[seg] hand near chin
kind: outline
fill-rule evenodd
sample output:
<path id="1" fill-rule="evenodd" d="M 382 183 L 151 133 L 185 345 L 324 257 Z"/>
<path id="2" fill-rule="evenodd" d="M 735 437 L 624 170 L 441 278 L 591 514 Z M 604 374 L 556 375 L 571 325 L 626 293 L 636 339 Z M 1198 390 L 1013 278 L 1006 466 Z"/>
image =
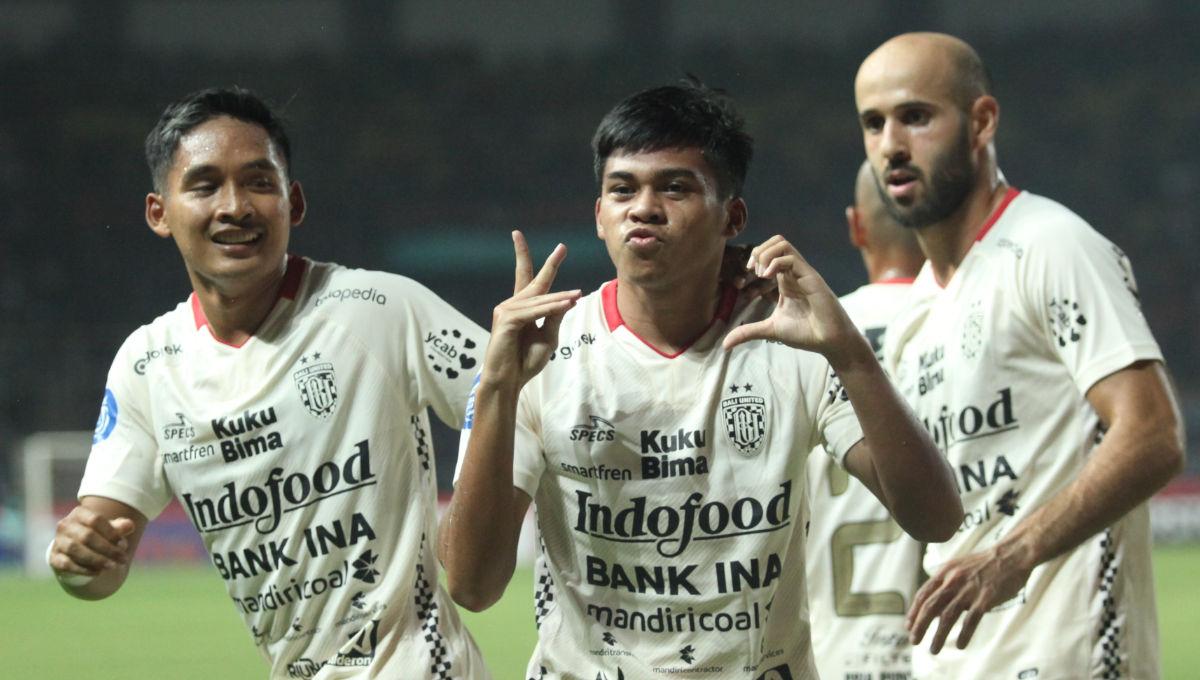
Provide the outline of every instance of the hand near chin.
<path id="1" fill-rule="evenodd" d="M 489 384 L 521 387 L 543 369 L 557 346 L 558 330 L 564 314 L 581 298 L 581 290 L 549 292 L 559 268 L 566 255 L 566 247 L 560 243 L 547 259 L 540 271 L 534 276 L 532 263 L 524 236 L 520 231 L 513 231 L 513 238 L 516 262 L 514 295 L 494 308 L 491 335 L 480 380 Z"/>
<path id="2" fill-rule="evenodd" d="M 859 345 L 865 342 L 823 279 L 786 239 L 778 234 L 752 250 L 747 266 L 761 278 L 774 280 L 778 289 L 778 300 L 775 310 L 767 319 L 738 326 L 726 335 L 723 345 L 727 350 L 741 343 L 757 339 L 774 340 L 796 348 L 817 352 L 829 358 L 831 363 L 862 349 Z"/>

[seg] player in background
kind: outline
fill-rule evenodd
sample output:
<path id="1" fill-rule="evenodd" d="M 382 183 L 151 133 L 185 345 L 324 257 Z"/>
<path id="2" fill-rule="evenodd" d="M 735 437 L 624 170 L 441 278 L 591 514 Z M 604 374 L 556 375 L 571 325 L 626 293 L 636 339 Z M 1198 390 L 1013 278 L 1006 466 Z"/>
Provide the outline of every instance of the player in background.
<path id="1" fill-rule="evenodd" d="M 851 678 L 911 678 L 911 651 L 903 617 L 920 582 L 921 544 L 904 533 L 870 491 L 827 456 L 813 452 L 807 465 L 810 518 L 807 546 L 808 593 L 814 655 L 820 677 L 832 680 Z M 845 311 L 879 354 L 885 329 L 895 312 L 902 307 L 910 285 L 925 260 L 912 232 L 894 222 L 888 213 L 868 162 L 862 163 L 855 179 L 854 204 L 845 209 L 850 241 L 861 253 L 870 282 L 839 299 Z"/>
<path id="2" fill-rule="evenodd" d="M 927 541 L 945 540 L 962 520 L 950 470 L 886 379 L 873 353 L 823 281 L 790 244 L 777 235 L 754 249 L 747 267 L 778 282 L 778 300 L 746 297 L 718 281 L 722 248 L 746 225 L 747 209 L 741 193 L 752 144 L 729 100 L 695 83 L 649 89 L 620 102 L 602 121 L 592 143 L 600 195 L 595 204 L 596 231 L 616 266 L 616 278 L 582 299 L 580 291 L 549 292 L 566 250 L 558 246 L 536 276 L 521 234 L 513 234 L 517 259 L 514 296 L 495 307 L 491 338 L 461 448 L 456 492 L 443 523 L 440 553 L 454 600 L 475 611 L 497 601 L 512 576 L 522 518 L 534 501 L 540 545 L 535 588 L 539 641 L 526 673 L 529 678 L 643 678 L 666 672 L 706 678 L 814 678 L 804 587 L 804 459 L 818 442 L 877 494 L 909 532 Z"/>
<path id="3" fill-rule="evenodd" d="M 1011 187 L 998 169 L 994 144 L 1000 113 L 982 63 L 972 47 L 948 35 L 921 33 L 895 36 L 866 57 L 855 78 L 855 98 L 867 155 L 893 217 L 914 230 L 928 261 L 912 286 L 909 305 L 889 326 L 884 347 L 890 373 L 951 463 L 968 517 L 948 543 L 926 547 L 925 569 L 932 576 L 918 592 L 908 618 L 914 645 L 932 633 L 928 644 L 914 649 L 914 670 L 920 678 L 1158 678 L 1159 668 L 1147 500 L 1183 467 L 1182 423 L 1160 352 L 1141 313 L 1131 266 L 1123 252 L 1068 209 L 1049 199 Z M 943 650 L 948 635 L 957 644 Z"/>
<path id="4" fill-rule="evenodd" d="M 167 107 L 145 144 L 155 190 L 146 197 L 146 221 L 157 235 L 175 240 L 194 291 L 185 302 L 130 335 L 113 361 L 78 504 L 59 524 L 47 558 L 68 592 L 85 600 L 108 597 L 124 583 L 145 525 L 176 497 L 199 531 L 232 601 L 275 678 L 489 678 L 474 644 L 438 582 L 435 557 L 436 485 L 427 409 L 455 428 L 461 425 L 469 389 L 487 339 L 485 332 L 425 288 L 401 276 L 346 268 L 287 254 L 290 231 L 305 217 L 305 195 L 292 174 L 288 136 L 274 114 L 255 95 L 238 88 L 197 92 Z"/>

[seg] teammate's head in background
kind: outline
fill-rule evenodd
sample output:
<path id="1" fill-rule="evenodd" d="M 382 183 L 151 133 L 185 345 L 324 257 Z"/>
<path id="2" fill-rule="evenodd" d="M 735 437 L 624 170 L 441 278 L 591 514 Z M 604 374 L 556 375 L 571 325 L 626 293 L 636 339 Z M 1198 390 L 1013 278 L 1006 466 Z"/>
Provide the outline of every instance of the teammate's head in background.
<path id="1" fill-rule="evenodd" d="M 601 189 L 595 207 L 598 237 L 604 240 L 621 282 L 644 287 L 663 287 L 712 282 L 714 291 L 725 242 L 744 229 L 748 212 L 741 193 L 753 151 L 752 139 L 744 130 L 744 122 L 728 97 L 691 79 L 682 83 L 643 90 L 621 101 L 603 117 L 593 138 L 594 170 Z"/>
<path id="2" fill-rule="evenodd" d="M 975 191 L 989 191 L 996 171 L 993 141 L 998 122 L 1000 108 L 991 94 L 990 79 L 978 55 L 968 44 L 954 37 L 935 33 L 911 33 L 893 37 L 870 54 L 860 66 L 855 81 L 855 99 L 868 160 L 884 192 L 887 209 L 897 221 L 907 227 L 920 228 L 941 222 L 956 215 Z"/>
<path id="3" fill-rule="evenodd" d="M 158 236 L 175 239 L 195 289 L 236 297 L 260 295 L 271 300 L 283 273 L 290 230 L 302 221 L 306 207 L 300 184 L 289 179 L 290 145 L 282 124 L 261 99 L 243 88 L 200 90 L 167 107 L 145 141 L 146 154 L 156 190 L 146 196 L 146 222 Z"/>
<path id="4" fill-rule="evenodd" d="M 870 282 L 898 278 L 913 278 L 919 271 L 925 259 L 913 231 L 904 227 L 893 219 L 885 204 L 886 199 L 883 188 L 877 183 L 869 162 L 865 161 L 860 166 L 855 182 L 854 203 L 845 209 L 850 241 L 862 254 Z"/>

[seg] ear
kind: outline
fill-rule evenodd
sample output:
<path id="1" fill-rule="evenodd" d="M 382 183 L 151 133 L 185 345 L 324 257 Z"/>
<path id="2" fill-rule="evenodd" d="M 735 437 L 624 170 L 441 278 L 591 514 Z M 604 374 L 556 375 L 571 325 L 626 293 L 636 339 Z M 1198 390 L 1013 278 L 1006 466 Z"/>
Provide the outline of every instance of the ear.
<path id="1" fill-rule="evenodd" d="M 306 201 L 302 187 L 298 181 L 292 181 L 289 186 L 289 197 L 290 209 L 289 213 L 290 221 L 290 225 L 293 227 L 299 226 L 303 220 L 306 213 Z"/>
<path id="2" fill-rule="evenodd" d="M 989 95 L 983 95 L 975 100 L 970 110 L 971 130 L 975 148 L 984 148 L 991 144 L 997 131 L 999 118 L 999 105 L 996 99 Z"/>
<path id="3" fill-rule="evenodd" d="M 844 209 L 848 227 L 849 240 L 854 247 L 861 250 L 865 248 L 867 244 L 867 239 L 866 230 L 863 226 L 861 220 L 861 215 L 855 206 L 849 206 Z"/>
<path id="4" fill-rule="evenodd" d="M 601 240 L 605 240 L 605 236 L 603 228 L 600 221 L 601 199 L 599 196 L 595 202 L 595 206 L 594 210 L 596 221 L 596 235 Z"/>
<path id="5" fill-rule="evenodd" d="M 730 200 L 727 210 L 728 219 L 722 234 L 727 238 L 733 238 L 743 231 L 747 225 L 748 221 L 748 209 L 745 200 L 741 197 L 737 197 Z"/>
<path id="6" fill-rule="evenodd" d="M 165 217 L 165 200 L 163 195 L 156 193 L 149 193 L 146 197 L 145 204 L 145 218 L 148 226 L 155 234 L 163 238 L 171 238 L 171 232 Z"/>

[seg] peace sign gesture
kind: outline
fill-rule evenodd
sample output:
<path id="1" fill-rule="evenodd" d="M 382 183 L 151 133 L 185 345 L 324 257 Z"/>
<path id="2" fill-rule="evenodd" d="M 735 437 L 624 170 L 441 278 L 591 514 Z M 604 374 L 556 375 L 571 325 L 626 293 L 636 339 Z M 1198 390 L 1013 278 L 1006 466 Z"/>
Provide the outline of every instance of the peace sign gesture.
<path id="1" fill-rule="evenodd" d="M 512 232 L 516 263 L 513 296 L 494 308 L 490 340 L 484 361 L 481 382 L 520 388 L 542 370 L 548 362 L 557 345 L 559 326 L 566 311 L 574 306 L 583 293 L 579 290 L 548 292 L 566 255 L 566 246 L 558 244 L 535 277 L 528 247 L 522 232 Z"/>

